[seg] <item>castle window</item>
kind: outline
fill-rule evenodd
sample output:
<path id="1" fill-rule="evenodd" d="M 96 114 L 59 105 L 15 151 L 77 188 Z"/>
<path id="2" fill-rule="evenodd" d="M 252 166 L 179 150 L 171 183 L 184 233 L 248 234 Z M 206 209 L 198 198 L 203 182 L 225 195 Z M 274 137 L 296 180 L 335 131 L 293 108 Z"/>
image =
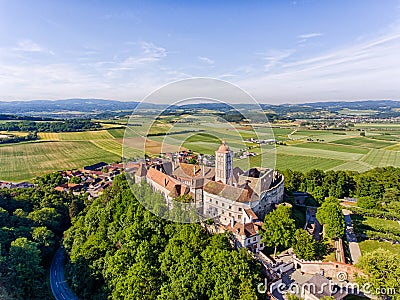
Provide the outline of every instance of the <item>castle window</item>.
<path id="1" fill-rule="evenodd" d="M 218 201 L 216 201 L 217 206 L 218 205 Z"/>
<path id="2" fill-rule="evenodd" d="M 254 236 L 253 241 L 256 241 L 256 237 L 255 238 Z"/>
<path id="3" fill-rule="evenodd" d="M 242 211 L 242 208 L 240 207 L 239 206 L 238 211 Z"/>
<path id="4" fill-rule="evenodd" d="M 241 215 L 238 215 L 238 219 L 241 219 Z"/>
<path id="5" fill-rule="evenodd" d="M 229 217 L 231 217 L 231 213 L 229 213 Z"/>
<path id="6" fill-rule="evenodd" d="M 224 207 L 224 203 L 222 203 L 223 208 Z"/>
<path id="7" fill-rule="evenodd" d="M 229 209 L 232 209 L 232 207 L 233 206 L 229 205 Z"/>

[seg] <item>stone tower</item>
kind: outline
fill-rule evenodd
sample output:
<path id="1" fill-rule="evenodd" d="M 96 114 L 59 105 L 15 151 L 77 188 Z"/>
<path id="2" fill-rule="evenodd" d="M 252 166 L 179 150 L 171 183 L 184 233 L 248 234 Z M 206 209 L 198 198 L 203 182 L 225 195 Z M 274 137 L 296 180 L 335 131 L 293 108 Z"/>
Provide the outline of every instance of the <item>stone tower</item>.
<path id="1" fill-rule="evenodd" d="M 225 184 L 232 184 L 233 168 L 233 153 L 226 144 L 224 140 L 221 145 L 216 152 L 215 159 L 215 181 L 220 181 L 224 183 Z"/>

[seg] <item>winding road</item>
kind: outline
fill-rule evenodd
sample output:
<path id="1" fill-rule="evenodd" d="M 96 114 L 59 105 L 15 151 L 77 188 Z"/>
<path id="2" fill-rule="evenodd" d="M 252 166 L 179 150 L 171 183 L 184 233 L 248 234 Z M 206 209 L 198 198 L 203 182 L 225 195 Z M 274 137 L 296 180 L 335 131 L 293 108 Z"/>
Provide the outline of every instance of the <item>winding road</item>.
<path id="1" fill-rule="evenodd" d="M 65 255 L 64 250 L 61 248 L 57 250 L 57 251 L 53 258 L 50 268 L 50 284 L 53 295 L 56 300 L 79 300 L 66 283 L 64 275 L 64 265 Z"/>

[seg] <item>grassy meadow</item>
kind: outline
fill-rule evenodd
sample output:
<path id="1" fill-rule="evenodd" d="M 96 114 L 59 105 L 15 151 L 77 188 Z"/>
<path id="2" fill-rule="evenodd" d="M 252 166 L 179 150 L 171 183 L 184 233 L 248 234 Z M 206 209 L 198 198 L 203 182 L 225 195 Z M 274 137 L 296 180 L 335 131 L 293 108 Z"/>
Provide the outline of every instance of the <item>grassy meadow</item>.
<path id="1" fill-rule="evenodd" d="M 192 150 L 199 153 L 212 154 L 224 139 L 234 151 L 240 151 L 251 145 L 251 152 L 258 154 L 248 159 L 235 159 L 234 164 L 242 167 L 259 166 L 262 161 L 264 166 L 305 171 L 315 168 L 326 170 L 352 170 L 361 172 L 376 167 L 391 166 L 400 167 L 400 125 L 388 123 L 387 128 L 381 124 L 359 124 L 357 129 L 366 130 L 366 136 L 360 136 L 360 131 L 310 130 L 292 126 L 268 128 L 268 126 L 254 125 L 260 139 L 275 139 L 284 144 L 276 145 L 276 158 L 271 146 L 261 146 L 243 141 L 251 137 L 257 138 L 251 126 L 240 126 L 233 128 L 228 124 L 218 122 L 198 120 L 194 118 L 172 125 L 166 121 L 160 120 L 149 126 L 150 118 L 137 116 L 132 130 L 141 134 L 151 133 L 146 141 L 136 136 L 130 136 L 127 140 L 129 145 L 123 149 L 130 156 L 134 156 L 141 152 L 145 142 L 147 154 L 157 155 L 161 150 L 170 151 L 179 147 Z M 67 133 L 39 133 L 39 140 L 25 143 L 0 145 L 0 180 L 15 181 L 29 180 L 38 175 L 57 170 L 73 168 L 80 168 L 85 165 L 101 161 L 110 162 L 121 160 L 125 130 L 119 123 L 114 126 L 105 123 L 103 130 Z M 167 137 L 158 134 L 168 132 Z"/>

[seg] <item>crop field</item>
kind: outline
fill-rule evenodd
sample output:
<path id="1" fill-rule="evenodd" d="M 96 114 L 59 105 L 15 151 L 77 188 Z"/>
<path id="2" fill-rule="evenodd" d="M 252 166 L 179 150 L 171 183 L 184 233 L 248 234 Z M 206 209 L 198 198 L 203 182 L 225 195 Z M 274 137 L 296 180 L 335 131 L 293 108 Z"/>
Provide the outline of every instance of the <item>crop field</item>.
<path id="1" fill-rule="evenodd" d="M 330 151 L 340 152 L 351 153 L 362 154 L 366 154 L 370 151 L 368 149 L 364 148 L 348 146 L 329 143 L 308 142 L 304 143 L 302 143 L 293 145 L 293 147 L 297 147 L 311 149 L 325 150 Z"/>
<path id="2" fill-rule="evenodd" d="M 114 137 L 106 130 L 99 130 L 97 131 L 74 132 L 51 133 L 39 133 L 39 137 L 44 140 L 48 140 L 69 141 L 92 140 L 106 140 L 111 139 Z"/>
<path id="3" fill-rule="evenodd" d="M 387 147 L 393 145 L 394 143 L 386 141 L 381 141 L 379 140 L 366 137 L 350 137 L 352 138 L 341 139 L 332 141 L 332 143 L 343 145 L 347 145 L 356 146 L 367 148 L 375 148 L 377 149 Z"/>
<path id="4" fill-rule="evenodd" d="M 376 167 L 382 167 L 390 165 L 391 166 L 400 167 L 400 152 L 398 151 L 383 150 L 377 149 L 372 149 L 368 154 L 364 156 L 361 160 L 362 161 Z"/>
<path id="5" fill-rule="evenodd" d="M 268 149 L 273 146 L 263 146 L 243 141 L 252 137 L 257 138 L 251 126 L 239 126 L 235 128 L 219 122 L 206 122 L 193 118 L 185 123 L 171 125 L 166 118 L 156 122 L 150 131 L 151 135 L 145 140 L 138 136 L 126 139 L 125 157 L 137 157 L 143 149 L 144 142 L 148 155 L 156 155 L 160 152 L 175 151 L 179 149 L 189 149 L 198 153 L 213 154 L 221 140 L 225 140 L 234 151 L 243 150 L 247 146 L 251 147 L 250 151 L 257 155 L 243 160 L 235 159 L 234 164 L 243 168 L 250 166 L 259 166 L 262 160 L 264 166 L 305 171 L 316 168 L 324 170 L 342 170 L 365 171 L 375 167 L 392 166 L 400 167 L 400 126 L 390 123 L 386 129 L 382 124 L 371 124 L 365 137 L 361 136 L 359 131 L 319 130 L 298 129 L 294 126 L 272 127 L 255 126 L 257 132 L 264 138 L 275 139 L 285 145 L 276 145 L 276 152 Z M 28 180 L 35 176 L 60 169 L 79 168 L 87 164 L 103 161 L 109 162 L 121 160 L 122 148 L 125 129 L 108 126 L 104 130 L 66 133 L 39 133 L 39 141 L 0 145 L 0 179 L 13 181 Z M 136 116 L 132 129 L 136 132 L 145 132 L 152 120 L 147 116 Z M 169 132 L 166 136 L 157 134 Z"/>
<path id="6" fill-rule="evenodd" d="M 261 159 L 263 159 L 262 165 L 268 167 L 272 167 L 276 164 L 276 168 L 280 170 L 290 169 L 302 171 L 307 171 L 316 168 L 326 170 L 336 167 L 344 163 L 344 161 L 336 159 L 307 156 L 297 155 L 288 155 L 279 153 L 279 148 L 276 158 L 276 163 L 273 157 L 273 153 L 264 153 L 262 157 L 259 155 L 246 159 L 238 160 L 234 161 L 234 165 L 246 169 L 249 165 L 249 163 L 251 167 L 261 165 Z"/>
<path id="7" fill-rule="evenodd" d="M 120 156 L 95 146 L 94 144 L 88 141 L 44 141 L 42 142 L 35 142 L 10 145 L 5 145 L 0 147 L 0 176 L 1 180 L 16 181 L 28 180 L 36 176 L 41 175 L 58 170 L 76 168 L 80 168 L 88 164 L 92 164 L 101 161 L 111 162 L 120 160 Z"/>

